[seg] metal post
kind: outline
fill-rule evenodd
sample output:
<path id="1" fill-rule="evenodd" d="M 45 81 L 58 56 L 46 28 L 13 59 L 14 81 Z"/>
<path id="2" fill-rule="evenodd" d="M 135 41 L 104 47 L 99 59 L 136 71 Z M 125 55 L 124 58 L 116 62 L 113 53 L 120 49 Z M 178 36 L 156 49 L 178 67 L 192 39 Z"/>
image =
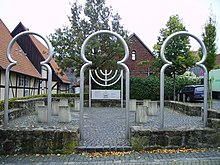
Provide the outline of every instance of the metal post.
<path id="1" fill-rule="evenodd" d="M 121 108 L 123 108 L 123 70 L 121 70 Z"/>
<path id="2" fill-rule="evenodd" d="M 206 65 L 200 64 L 196 64 L 203 69 L 204 73 L 204 95 L 203 108 L 204 112 L 203 116 L 204 114 L 204 119 L 203 124 L 205 128 L 207 125 L 208 109 L 208 102 L 207 104 L 208 100 L 208 72 L 205 66 Z"/>
<path id="3" fill-rule="evenodd" d="M 162 68 L 161 67 L 160 76 L 160 128 L 163 128 L 164 126 L 164 73 L 166 68 L 172 64 L 164 64 Z"/>
<path id="4" fill-rule="evenodd" d="M 91 81 L 91 73 L 92 75 L 91 70 L 89 70 L 89 108 L 91 108 L 91 91 L 92 93 L 91 88 L 92 90 L 91 84 L 92 86 Z"/>
<path id="5" fill-rule="evenodd" d="M 48 94 L 47 101 L 47 121 L 49 126 L 51 123 L 52 107 L 52 97 L 51 99 L 52 91 L 52 72 L 51 68 L 48 64 L 44 63 L 46 64 L 40 64 L 46 67 L 48 72 L 48 76 L 47 87 L 48 85 L 47 94 Z"/>

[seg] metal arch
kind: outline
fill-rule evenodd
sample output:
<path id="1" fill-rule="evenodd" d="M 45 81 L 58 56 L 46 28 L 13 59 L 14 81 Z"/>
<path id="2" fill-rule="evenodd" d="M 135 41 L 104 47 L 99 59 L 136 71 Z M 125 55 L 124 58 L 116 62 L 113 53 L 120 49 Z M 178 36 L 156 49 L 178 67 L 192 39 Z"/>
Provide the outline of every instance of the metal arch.
<path id="1" fill-rule="evenodd" d="M 172 64 L 172 62 L 166 59 L 164 54 L 165 50 L 165 48 L 169 40 L 174 37 L 180 35 L 188 35 L 195 39 L 200 45 L 202 49 L 203 56 L 201 60 L 195 64 L 200 64 L 204 63 L 207 57 L 207 52 L 204 44 L 199 38 L 192 34 L 188 32 L 184 31 L 178 31 L 180 32 L 176 32 L 167 37 L 167 38 L 164 42 L 161 48 L 160 55 L 163 62 L 168 64 Z"/>
<path id="2" fill-rule="evenodd" d="M 48 92 L 47 90 L 48 96 L 48 110 L 47 112 L 48 122 L 50 125 L 51 115 L 51 101 L 52 77 L 52 71 L 49 65 L 48 64 L 52 58 L 53 54 L 53 51 L 51 43 L 45 38 L 39 34 L 34 32 L 24 31 L 26 32 L 22 32 L 15 36 L 10 42 L 7 48 L 6 56 L 10 63 L 7 67 L 6 69 L 5 76 L 6 74 L 5 83 L 5 93 L 4 112 L 4 127 L 7 128 L 8 126 L 8 109 L 9 91 L 9 77 L 11 68 L 17 64 L 17 60 L 16 62 L 11 56 L 11 53 L 12 47 L 19 37 L 26 35 L 36 35 L 45 41 L 46 44 L 48 48 L 48 58 L 40 63 L 41 65 L 46 67 L 48 71 Z"/>
<path id="3" fill-rule="evenodd" d="M 118 34 L 114 32 L 107 30 L 102 30 L 95 32 L 88 36 L 85 40 L 82 45 L 81 52 L 81 57 L 84 61 L 84 62 L 92 64 L 92 61 L 89 61 L 85 56 L 85 49 L 88 42 L 91 38 L 99 34 L 108 34 L 113 35 L 118 38 L 123 45 L 125 53 L 125 54 L 124 58 L 120 61 L 116 62 L 119 63 L 123 63 L 128 59 L 129 55 L 129 50 L 127 45 L 123 38 Z"/>
<path id="4" fill-rule="evenodd" d="M 165 50 L 165 48 L 169 40 L 174 37 L 180 35 L 186 35 L 190 36 L 196 40 L 200 45 L 202 49 L 203 56 L 201 60 L 200 61 L 196 63 L 196 65 L 202 68 L 204 72 L 204 101 L 203 105 L 204 113 L 204 127 L 207 126 L 207 111 L 208 89 L 208 72 L 206 68 L 203 64 L 206 60 L 207 56 L 207 53 L 206 48 L 204 44 L 199 38 L 192 34 L 188 32 L 184 31 L 180 31 L 172 34 L 165 40 L 161 48 L 160 55 L 163 62 L 165 63 L 161 69 L 160 74 L 160 124 L 161 122 L 160 127 L 163 128 L 164 126 L 164 74 L 165 70 L 168 66 L 172 65 L 172 62 L 166 59 L 164 54 Z"/>
<path id="5" fill-rule="evenodd" d="M 101 34 L 108 34 L 113 35 L 119 39 L 123 46 L 125 52 L 125 56 L 124 57 L 121 61 L 117 61 L 117 64 L 121 65 L 125 70 L 126 72 L 126 137 L 129 138 L 130 138 L 129 131 L 129 109 L 129 92 L 130 88 L 129 83 L 129 77 L 130 79 L 129 71 L 128 67 L 123 63 L 128 59 L 129 55 L 129 50 L 127 45 L 123 38 L 118 34 L 114 32 L 107 30 L 101 30 L 96 32 L 95 32 L 88 36 L 83 43 L 81 49 L 81 57 L 85 63 L 81 68 L 80 73 L 80 133 L 80 139 L 84 139 L 83 134 L 83 120 L 84 102 L 84 72 L 86 67 L 92 65 L 92 61 L 88 60 L 85 56 L 85 51 L 86 45 L 87 45 L 89 40 L 96 35 Z"/>

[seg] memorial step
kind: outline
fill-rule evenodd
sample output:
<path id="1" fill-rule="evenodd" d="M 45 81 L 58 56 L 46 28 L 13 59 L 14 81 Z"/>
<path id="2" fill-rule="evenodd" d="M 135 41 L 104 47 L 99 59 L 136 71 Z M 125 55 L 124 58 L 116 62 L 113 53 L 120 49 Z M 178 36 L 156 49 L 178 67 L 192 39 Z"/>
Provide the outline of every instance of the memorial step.
<path id="1" fill-rule="evenodd" d="M 111 151 L 124 152 L 130 151 L 132 150 L 131 146 L 110 146 L 106 145 L 108 146 L 78 146 L 77 149 L 78 152 L 107 152 Z"/>

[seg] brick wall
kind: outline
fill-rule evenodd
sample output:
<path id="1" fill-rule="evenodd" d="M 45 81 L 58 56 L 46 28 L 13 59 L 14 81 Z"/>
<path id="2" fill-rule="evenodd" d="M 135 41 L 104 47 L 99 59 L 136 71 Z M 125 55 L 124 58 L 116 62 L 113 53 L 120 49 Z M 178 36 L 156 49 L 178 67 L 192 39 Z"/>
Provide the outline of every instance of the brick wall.
<path id="1" fill-rule="evenodd" d="M 155 58 L 152 53 L 140 39 L 137 35 L 133 34 L 129 37 L 129 58 L 126 63 L 130 70 L 130 76 L 133 77 L 148 77 L 153 71 L 148 68 L 152 65 L 150 64 L 146 64 L 142 65 L 138 64 L 142 61 L 147 61 L 152 62 Z M 132 51 L 135 51 L 136 53 L 136 59 L 134 60 L 132 60 Z"/>

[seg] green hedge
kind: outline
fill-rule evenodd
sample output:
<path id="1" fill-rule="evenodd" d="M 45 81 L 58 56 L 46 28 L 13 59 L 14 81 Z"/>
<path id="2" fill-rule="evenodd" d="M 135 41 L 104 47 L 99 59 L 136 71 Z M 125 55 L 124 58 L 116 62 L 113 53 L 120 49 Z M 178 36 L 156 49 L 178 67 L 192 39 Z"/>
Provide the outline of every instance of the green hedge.
<path id="1" fill-rule="evenodd" d="M 27 97 L 13 98 L 9 99 L 9 101 L 8 105 L 9 109 L 13 108 L 14 106 L 14 102 L 17 100 L 31 99 L 32 98 L 47 97 L 47 94 L 42 94 L 42 95 L 26 96 Z M 52 94 L 52 97 L 79 97 L 79 94 L 69 93 L 64 93 L 60 94 Z M 0 111 L 3 111 L 4 109 L 4 100 L 0 101 Z"/>
<path id="2" fill-rule="evenodd" d="M 138 77 L 132 78 L 130 80 L 130 98 L 132 99 L 136 99 L 140 100 L 144 99 L 159 100 L 160 96 L 160 81 L 159 77 L 155 76 L 151 76 L 147 78 L 136 78 Z M 172 83 L 171 81 L 167 81 L 166 79 L 165 84 L 166 82 L 165 89 L 165 93 L 169 92 L 171 90 L 169 89 L 171 85 L 166 85 Z"/>
<path id="3" fill-rule="evenodd" d="M 160 77 L 156 75 L 146 78 L 142 78 L 132 77 L 130 80 L 130 98 L 132 99 L 136 99 L 140 100 L 144 99 L 159 100 L 160 98 Z M 191 84 L 201 84 L 201 79 L 189 77 L 179 76 L 177 76 L 176 79 L 176 91 L 182 90 L 183 86 Z M 173 78 L 167 77 L 166 77 L 164 83 L 165 81 L 165 90 L 164 88 L 165 95 L 165 99 L 171 99 L 173 98 L 174 84 Z"/>

